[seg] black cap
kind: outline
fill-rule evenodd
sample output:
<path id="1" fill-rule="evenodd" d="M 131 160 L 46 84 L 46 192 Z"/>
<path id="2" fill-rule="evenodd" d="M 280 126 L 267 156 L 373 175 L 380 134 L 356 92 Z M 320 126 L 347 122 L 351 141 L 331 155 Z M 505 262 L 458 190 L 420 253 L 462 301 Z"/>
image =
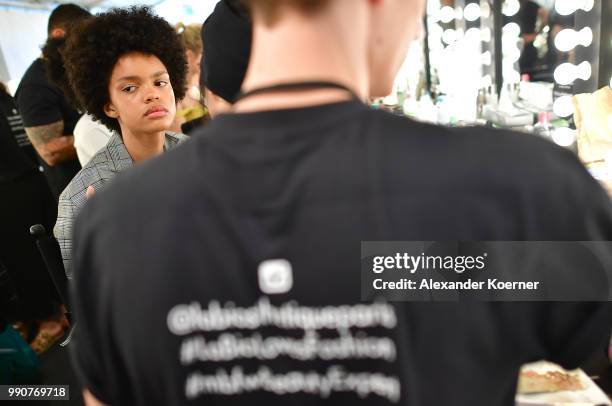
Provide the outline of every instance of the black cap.
<path id="1" fill-rule="evenodd" d="M 250 21 L 242 14 L 227 0 L 221 0 L 216 6 L 213 12 L 204 23 L 202 28 L 203 54 L 201 66 L 200 85 L 207 88 L 215 94 L 232 103 L 239 93 L 247 68 L 250 56 L 252 31 Z"/>

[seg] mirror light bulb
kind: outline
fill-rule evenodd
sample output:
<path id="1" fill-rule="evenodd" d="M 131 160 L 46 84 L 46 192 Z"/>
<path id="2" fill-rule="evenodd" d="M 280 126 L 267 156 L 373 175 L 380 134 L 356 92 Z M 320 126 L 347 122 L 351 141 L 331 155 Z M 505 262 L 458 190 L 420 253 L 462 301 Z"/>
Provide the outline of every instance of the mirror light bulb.
<path id="1" fill-rule="evenodd" d="M 481 33 L 479 28 L 471 27 L 473 28 L 469 28 L 465 33 L 465 39 L 472 42 L 476 42 L 480 41 L 481 37 Z M 475 3 L 470 3 L 473 4 Z"/>
<path id="2" fill-rule="evenodd" d="M 552 134 L 552 140 L 557 144 L 563 147 L 568 147 L 572 145 L 576 140 L 576 135 L 575 130 L 566 127 L 562 127 L 554 130 Z"/>
<path id="3" fill-rule="evenodd" d="M 586 61 L 584 61 L 578 65 L 577 78 L 578 78 L 585 81 L 589 79 L 591 79 L 590 78 L 592 74 L 592 68 L 590 63 Z"/>
<path id="4" fill-rule="evenodd" d="M 519 60 L 521 55 L 521 53 L 519 49 L 515 46 L 515 47 L 507 49 L 504 53 L 504 54 L 503 58 L 513 64 Z"/>
<path id="5" fill-rule="evenodd" d="M 520 9 L 520 5 L 519 0 L 506 0 L 503 4 L 502 8 L 502 12 L 504 15 L 509 17 L 514 15 L 517 14 Z"/>
<path id="6" fill-rule="evenodd" d="M 470 22 L 475 21 L 479 18 L 480 18 L 481 13 L 480 6 L 476 3 L 470 3 L 465 6 L 463 13 L 465 20 L 470 21 Z"/>
<path id="7" fill-rule="evenodd" d="M 583 45 L 581 46 L 587 47 L 591 45 L 593 38 L 593 33 L 590 27 L 585 27 L 579 31 L 576 31 L 572 29 L 564 29 L 559 32 L 555 38 L 554 42 L 557 49 L 562 52 L 567 52 L 573 49 L 578 45 Z"/>
<path id="8" fill-rule="evenodd" d="M 564 63 L 560 65 L 555 69 L 554 74 L 554 78 L 557 83 L 561 85 L 569 85 L 573 83 L 576 79 L 588 80 L 591 76 L 592 72 L 591 63 L 585 61 L 577 66 L 570 63 Z"/>
<path id="9" fill-rule="evenodd" d="M 572 100 L 572 96 L 564 95 L 555 100 L 553 104 L 553 111 L 557 117 L 565 118 L 571 116 L 574 112 Z"/>
<path id="10" fill-rule="evenodd" d="M 446 29 L 448 30 L 444 30 L 442 37 L 442 41 L 447 44 L 451 44 L 458 40 L 458 34 L 456 30 L 452 29 Z"/>
<path id="11" fill-rule="evenodd" d="M 438 24 L 432 24 L 429 28 L 430 32 L 429 33 L 430 38 L 435 38 L 433 39 L 438 40 L 442 37 L 443 33 L 443 28 Z"/>
<path id="12" fill-rule="evenodd" d="M 513 70 L 506 76 L 504 76 L 508 83 L 520 83 L 521 79 L 521 76 L 519 72 L 515 70 Z"/>
<path id="13" fill-rule="evenodd" d="M 512 37 L 519 37 L 520 35 L 521 30 L 519 25 L 515 22 L 511 22 L 503 26 L 502 30 L 503 36 Z"/>
<path id="14" fill-rule="evenodd" d="M 455 17 L 455 12 L 453 8 L 449 6 L 445 6 L 440 9 L 440 14 L 439 12 L 440 17 L 440 21 L 444 23 L 450 23 Z"/>
<path id="15" fill-rule="evenodd" d="M 594 4 L 594 0 L 556 0 L 554 5 L 555 9 L 560 15 L 565 16 L 569 15 L 575 12 L 580 9 L 588 12 L 593 8 Z"/>

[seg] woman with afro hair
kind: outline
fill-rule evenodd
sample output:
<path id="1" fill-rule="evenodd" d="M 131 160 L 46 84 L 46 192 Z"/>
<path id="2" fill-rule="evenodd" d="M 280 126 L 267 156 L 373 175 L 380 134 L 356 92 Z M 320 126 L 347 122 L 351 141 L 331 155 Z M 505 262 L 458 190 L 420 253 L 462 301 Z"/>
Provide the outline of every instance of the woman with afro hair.
<path id="1" fill-rule="evenodd" d="M 78 108 L 86 112 L 114 132 L 110 140 L 73 179 L 60 196 L 57 222 L 54 229 L 54 233 L 59 243 L 67 276 L 71 278 L 72 242 L 72 228 L 75 217 L 88 198 L 118 173 L 144 160 L 157 156 L 186 139 L 184 135 L 169 132 L 175 117 L 177 101 L 183 98 L 186 87 L 187 64 L 183 47 L 175 30 L 163 19 L 154 15 L 147 7 L 132 7 L 124 9 L 113 9 L 85 21 L 73 30 L 60 50 L 64 63 L 67 83 L 70 87 L 70 94 Z"/>

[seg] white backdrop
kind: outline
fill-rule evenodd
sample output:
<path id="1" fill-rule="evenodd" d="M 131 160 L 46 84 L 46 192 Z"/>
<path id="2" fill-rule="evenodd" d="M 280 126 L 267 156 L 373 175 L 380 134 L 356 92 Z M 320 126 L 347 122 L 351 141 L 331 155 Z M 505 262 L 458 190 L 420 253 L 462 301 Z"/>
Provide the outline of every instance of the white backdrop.
<path id="1" fill-rule="evenodd" d="M 0 81 L 6 83 L 13 95 L 23 74 L 33 60 L 40 55 L 42 46 L 46 39 L 46 32 L 48 17 L 51 9 L 42 9 L 7 6 L 0 4 Z M 166 0 L 153 7 L 156 13 L 164 18 L 174 25 L 178 22 L 191 23 L 202 23 L 212 12 L 218 0 Z M 140 1 L 122 0 L 109 0 L 99 3 L 103 8 L 95 8 L 91 11 L 95 13 L 102 11 L 108 6 L 127 6 L 131 4 L 153 3 L 153 0 Z M 81 3 L 87 6 L 86 2 L 78 0 L 74 3 Z"/>
<path id="2" fill-rule="evenodd" d="M 0 80 L 8 84 L 10 92 L 14 93 L 21 77 L 32 61 L 41 54 L 41 48 L 47 38 L 47 23 L 49 14 L 49 10 L 22 10 L 10 8 L 0 8 Z"/>

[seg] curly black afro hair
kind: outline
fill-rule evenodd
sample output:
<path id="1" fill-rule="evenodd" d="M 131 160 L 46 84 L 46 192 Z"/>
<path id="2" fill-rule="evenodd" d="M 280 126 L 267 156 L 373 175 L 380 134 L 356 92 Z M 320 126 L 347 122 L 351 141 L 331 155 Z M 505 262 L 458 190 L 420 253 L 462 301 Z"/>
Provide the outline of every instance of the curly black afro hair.
<path id="1" fill-rule="evenodd" d="M 68 82 L 72 90 L 71 95 L 74 99 L 74 103 L 79 109 L 84 110 L 110 129 L 120 133 L 120 128 L 117 120 L 106 115 L 103 107 L 110 102 L 109 83 L 112 72 L 118 60 L 124 55 L 135 52 L 155 56 L 163 63 L 168 72 L 176 101 L 180 100 L 184 97 L 187 85 L 187 63 L 184 49 L 178 35 L 172 26 L 162 18 L 153 14 L 148 7 L 114 8 L 82 23 L 71 32 L 61 50 Z"/>

